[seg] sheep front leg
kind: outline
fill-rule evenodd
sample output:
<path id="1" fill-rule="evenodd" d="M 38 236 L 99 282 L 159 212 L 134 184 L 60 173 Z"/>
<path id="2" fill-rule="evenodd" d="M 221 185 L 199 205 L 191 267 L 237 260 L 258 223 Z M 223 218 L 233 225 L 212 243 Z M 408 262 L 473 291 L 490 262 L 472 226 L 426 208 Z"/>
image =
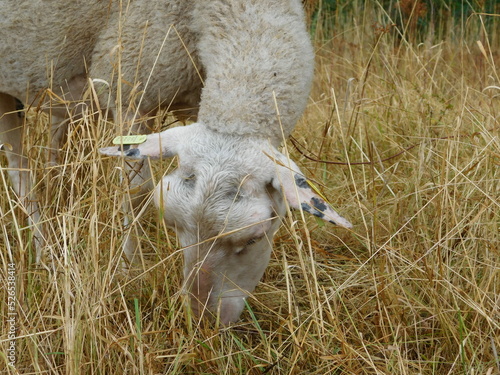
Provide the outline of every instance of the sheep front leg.
<path id="1" fill-rule="evenodd" d="M 9 95 L 0 93 L 0 143 L 6 155 L 8 163 L 8 173 L 12 188 L 17 196 L 20 206 L 27 215 L 29 224 L 32 228 L 33 241 L 36 249 L 36 263 L 40 262 L 42 254 L 42 249 L 44 245 L 44 239 L 41 228 L 39 207 L 37 202 L 34 198 L 32 190 L 33 184 L 28 158 L 23 147 L 23 138 L 24 122 L 20 113 L 16 111 L 16 99 Z"/>
<path id="2" fill-rule="evenodd" d="M 87 80 L 86 75 L 81 74 L 73 77 L 65 82 L 61 87 L 53 88 L 54 95 L 57 100 L 53 100 L 50 96 L 46 101 L 42 103 L 42 109 L 50 114 L 51 121 L 50 138 L 50 147 L 47 162 L 48 166 L 55 166 L 59 165 L 59 149 L 66 135 L 69 124 L 80 120 L 85 117 L 93 116 L 87 109 L 90 102 L 83 97 L 87 88 Z"/>
<path id="3" fill-rule="evenodd" d="M 153 187 L 151 175 L 151 169 L 148 159 L 136 162 L 126 161 L 126 175 L 128 179 L 128 195 L 122 207 L 124 214 L 124 227 L 129 230 L 125 238 L 123 246 L 123 250 L 129 264 L 131 265 L 138 264 L 140 259 L 140 243 L 139 239 L 143 233 L 139 223 L 137 223 L 137 219 Z"/>
<path id="4" fill-rule="evenodd" d="M 144 235 L 138 219 L 151 191 L 153 190 L 150 161 L 146 159 L 137 161 L 125 160 L 125 171 L 122 183 L 126 183 L 127 191 L 127 195 L 122 206 L 124 217 L 123 225 L 124 223 L 125 233 L 123 245 L 123 251 L 125 258 L 122 268 L 127 269 L 131 266 L 140 264 L 140 238 Z M 131 128 L 130 132 L 124 130 L 124 134 L 143 134 L 150 133 L 149 129 L 153 127 L 152 120 L 145 120 L 139 124 L 136 122 Z M 125 123 L 133 123 L 135 119 L 131 116 L 127 116 Z"/>

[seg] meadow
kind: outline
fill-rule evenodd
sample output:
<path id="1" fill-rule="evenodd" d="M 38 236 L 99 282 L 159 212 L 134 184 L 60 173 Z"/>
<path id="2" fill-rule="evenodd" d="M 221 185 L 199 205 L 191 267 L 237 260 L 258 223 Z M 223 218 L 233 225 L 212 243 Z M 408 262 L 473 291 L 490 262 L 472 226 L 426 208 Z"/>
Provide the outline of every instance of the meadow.
<path id="1" fill-rule="evenodd" d="M 276 237 L 270 265 L 238 323 L 228 327 L 198 324 L 185 306 L 182 292 L 182 253 L 173 231 L 164 226 L 156 209 L 145 210 L 136 222 L 145 230 L 142 239 L 143 261 L 140 269 L 125 275 L 120 269 L 121 243 L 128 232 L 122 225 L 121 206 L 128 193 L 120 181 L 124 163 L 100 155 L 97 150 L 110 144 L 116 129 L 106 119 L 89 116 L 72 123 L 58 166 L 46 166 L 48 116 L 30 107 L 25 116 L 30 125 L 25 142 L 40 183 L 35 187 L 41 203 L 42 219 L 49 233 L 43 265 L 34 265 L 34 249 L 24 211 L 8 184 L 3 157 L 0 172 L 0 279 L 5 288 L 0 289 L 0 374 L 481 374 L 500 375 L 500 14 L 476 13 L 449 19 L 446 24 L 429 24 L 418 33 L 417 6 L 397 22 L 391 15 L 394 11 L 375 1 L 346 1 L 350 9 L 321 12 L 328 2 L 310 2 L 311 33 L 316 51 L 316 73 L 308 107 L 285 148 L 339 212 L 355 225 L 348 231 L 296 211 L 289 213 Z M 156 178 L 175 168 L 175 160 L 153 163 Z M 165 114 L 156 123 L 159 130 L 175 120 Z M 15 366 L 8 366 L 14 340 Z M 10 301 L 15 301 L 15 315 L 10 314 Z"/>

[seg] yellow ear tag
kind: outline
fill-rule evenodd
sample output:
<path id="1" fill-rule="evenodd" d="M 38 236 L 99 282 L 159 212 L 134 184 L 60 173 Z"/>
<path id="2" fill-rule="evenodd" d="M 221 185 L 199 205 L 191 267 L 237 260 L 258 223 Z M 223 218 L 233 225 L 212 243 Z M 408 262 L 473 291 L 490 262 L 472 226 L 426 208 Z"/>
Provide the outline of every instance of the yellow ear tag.
<path id="1" fill-rule="evenodd" d="M 320 191 L 310 180 L 306 179 L 307 183 L 314 192 L 319 196 L 326 202 L 329 203 L 328 199 L 323 195 Z"/>
<path id="2" fill-rule="evenodd" d="M 133 145 L 140 144 L 144 143 L 147 139 L 147 135 L 129 135 L 125 136 L 118 136 L 114 138 L 112 143 L 115 145 Z"/>

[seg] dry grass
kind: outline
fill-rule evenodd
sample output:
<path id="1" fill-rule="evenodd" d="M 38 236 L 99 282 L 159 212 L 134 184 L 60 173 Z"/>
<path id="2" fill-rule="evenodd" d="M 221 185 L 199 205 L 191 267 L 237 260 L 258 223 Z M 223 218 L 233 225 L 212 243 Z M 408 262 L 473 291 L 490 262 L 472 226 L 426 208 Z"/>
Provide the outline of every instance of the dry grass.
<path id="1" fill-rule="evenodd" d="M 240 323 L 230 328 L 200 327 L 189 318 L 180 294 L 182 257 L 172 232 L 165 229 L 154 209 L 139 219 L 147 234 L 143 241 L 146 257 L 143 273 L 129 277 L 118 273 L 122 232 L 119 206 L 126 195 L 120 184 L 118 162 L 101 158 L 96 149 L 108 145 L 114 134 L 113 125 L 101 121 L 98 130 L 87 118 L 73 125 L 63 150 L 61 166 L 44 169 L 45 118 L 32 111 L 29 121 L 38 123 L 25 140 L 41 180 L 39 187 L 43 218 L 49 230 L 50 259 L 39 269 L 32 264 L 33 252 L 22 209 L 0 174 L 0 276 L 7 281 L 9 263 L 15 263 L 16 299 L 16 366 L 7 368 L 5 354 L 8 348 L 7 289 L 0 290 L 2 325 L 0 340 L 0 373 L 131 374 L 499 374 L 500 328 L 500 92 L 498 40 L 484 33 L 481 38 L 451 36 L 442 42 L 411 45 L 383 25 L 383 16 L 374 9 L 363 9 L 357 22 L 340 26 L 331 40 L 317 39 L 317 74 L 310 104 L 294 135 L 302 153 L 321 162 L 307 159 L 288 142 L 287 147 L 301 166 L 321 186 L 336 208 L 356 225 L 352 231 L 341 229 L 295 212 L 278 233 L 270 265 Z M 464 26 L 464 33 L 476 26 L 480 33 L 481 25 L 477 18 Z"/>

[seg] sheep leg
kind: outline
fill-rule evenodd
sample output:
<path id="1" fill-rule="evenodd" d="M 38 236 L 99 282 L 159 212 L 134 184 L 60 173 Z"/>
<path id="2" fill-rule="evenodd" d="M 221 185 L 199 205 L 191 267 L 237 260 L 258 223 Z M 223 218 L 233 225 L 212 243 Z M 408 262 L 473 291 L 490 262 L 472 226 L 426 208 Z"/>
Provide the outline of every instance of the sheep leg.
<path id="1" fill-rule="evenodd" d="M 65 137 L 68 126 L 68 120 L 63 118 L 59 118 L 58 116 L 52 115 L 51 118 L 50 141 L 50 145 L 47 162 L 47 166 L 57 166 L 60 164 L 59 159 L 59 152 L 62 142 Z"/>
<path id="2" fill-rule="evenodd" d="M 50 148 L 48 158 L 48 164 L 54 166 L 58 165 L 59 148 L 66 134 L 69 123 L 75 121 L 80 120 L 83 116 L 88 115 L 85 111 L 88 103 L 83 100 L 84 94 L 87 87 L 87 79 L 84 73 L 73 77 L 58 88 L 54 88 L 54 92 L 59 101 L 50 100 L 43 104 L 42 108 L 46 111 L 50 113 L 51 118 L 50 143 Z"/>
<path id="3" fill-rule="evenodd" d="M 140 243 L 139 238 L 142 236 L 143 232 L 137 219 L 141 212 L 153 187 L 150 164 L 148 159 L 139 161 L 125 161 L 125 167 L 128 190 L 128 196 L 123 204 L 122 209 L 124 213 L 124 227 L 129 230 L 129 234 L 125 236 L 125 240 L 123 246 L 123 250 L 129 264 L 132 265 L 139 264 L 140 258 Z M 148 129 L 152 129 L 147 123 L 142 126 L 134 126 L 132 134 L 142 134 L 149 133 Z M 123 268 L 128 268 L 125 264 Z"/>
<path id="4" fill-rule="evenodd" d="M 40 263 L 44 242 L 44 238 L 41 231 L 40 214 L 37 201 L 34 199 L 32 190 L 33 186 L 31 172 L 29 168 L 29 161 L 27 156 L 23 149 L 23 119 L 20 113 L 16 112 L 16 99 L 9 95 L 0 93 L 0 143 L 6 155 L 8 163 L 8 173 L 12 187 L 18 199 L 20 206 L 27 215 L 29 224 L 32 228 L 33 239 L 36 251 L 36 262 Z"/>
<path id="5" fill-rule="evenodd" d="M 144 160 L 137 162 L 126 162 L 126 169 L 128 180 L 128 186 L 129 190 L 128 197 L 122 207 L 124 214 L 124 227 L 130 229 L 128 236 L 126 236 L 123 246 L 123 250 L 129 264 L 135 264 L 139 263 L 140 245 L 139 239 L 143 233 L 141 227 L 136 221 L 147 199 L 148 194 L 152 189 L 152 184 L 149 161 Z"/>

